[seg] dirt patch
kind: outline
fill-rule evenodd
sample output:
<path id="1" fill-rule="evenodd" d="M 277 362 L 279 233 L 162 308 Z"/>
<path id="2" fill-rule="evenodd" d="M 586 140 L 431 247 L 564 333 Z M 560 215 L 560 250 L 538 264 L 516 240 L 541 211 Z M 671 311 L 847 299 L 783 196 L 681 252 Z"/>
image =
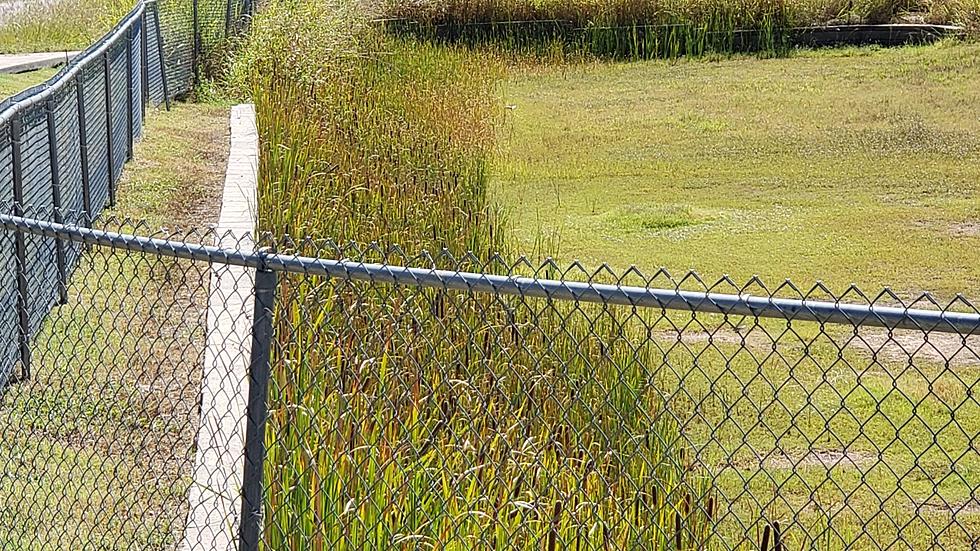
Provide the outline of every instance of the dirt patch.
<path id="1" fill-rule="evenodd" d="M 814 450 L 802 456 L 792 456 L 784 454 L 774 454 L 767 458 L 762 459 L 761 463 L 765 468 L 786 469 L 794 469 L 809 467 L 820 467 L 828 469 L 838 468 L 851 469 L 867 469 L 879 461 L 878 455 L 872 453 L 850 450 Z"/>
<path id="2" fill-rule="evenodd" d="M 980 515 L 980 500 L 973 499 L 964 502 L 944 503 L 937 500 L 931 502 L 919 504 L 917 507 L 917 513 L 933 513 L 959 515 Z"/>
<path id="3" fill-rule="evenodd" d="M 949 234 L 955 237 L 975 237 L 980 236 L 980 222 L 976 221 L 968 221 L 954 224 L 949 227 Z"/>
<path id="4" fill-rule="evenodd" d="M 852 338 L 847 344 L 848 348 L 854 348 L 882 363 L 892 363 L 907 364 L 911 361 L 915 365 L 925 362 L 952 367 L 980 367 L 980 337 L 974 336 L 964 338 L 958 335 L 943 333 L 929 333 L 911 330 L 895 330 L 890 333 L 885 329 L 867 328 L 861 330 L 858 337 Z M 839 339 L 841 345 L 846 341 Z"/>
<path id="5" fill-rule="evenodd" d="M 963 238 L 976 237 L 980 236 L 980 221 L 976 220 L 966 220 L 949 224 L 933 220 L 919 220 L 914 222 L 913 226 L 919 229 L 931 231 L 947 235 L 956 238 Z"/>
<path id="6" fill-rule="evenodd" d="M 759 330 L 742 332 L 723 327 L 712 331 L 704 331 L 683 329 L 677 330 L 659 330 L 653 332 L 653 337 L 660 341 L 668 343 L 675 343 L 679 342 L 688 346 L 697 345 L 701 347 L 711 344 L 718 344 L 744 346 L 754 349 L 772 349 L 773 339 L 767 336 Z"/>

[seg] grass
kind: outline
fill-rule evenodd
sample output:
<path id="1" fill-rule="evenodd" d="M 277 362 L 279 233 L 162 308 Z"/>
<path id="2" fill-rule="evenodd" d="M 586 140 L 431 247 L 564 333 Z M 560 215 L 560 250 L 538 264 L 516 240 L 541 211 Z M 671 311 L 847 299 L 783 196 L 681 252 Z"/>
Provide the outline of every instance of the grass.
<path id="1" fill-rule="evenodd" d="M 70 50 L 82 50 L 99 39 L 121 19 L 134 5 L 128 0 L 47 0 L 25 3 L 24 7 L 4 16 L 0 28 L 0 53 L 51 52 Z"/>
<path id="2" fill-rule="evenodd" d="M 531 251 L 541 242 L 564 263 L 576 258 L 592 266 L 604 261 L 620 271 L 634 264 L 649 274 L 663 265 L 676 274 L 694 268 L 710 279 L 729 274 L 738 282 L 757 274 L 773 285 L 788 277 L 806 287 L 819 280 L 841 293 L 852 281 L 871 291 L 888 285 L 907 298 L 927 290 L 947 300 L 956 293 L 980 287 L 980 273 L 972 265 L 977 243 L 978 119 L 969 107 L 976 99 L 976 44 L 949 44 L 930 47 L 887 50 L 862 49 L 800 54 L 790 59 L 768 60 L 741 59 L 711 63 L 642 63 L 615 65 L 537 66 L 513 73 L 502 94 L 511 107 L 501 127 L 501 159 L 494 169 L 494 197 L 505 209 L 518 250 Z"/>
<path id="3" fill-rule="evenodd" d="M 969 549 L 980 526 L 974 496 L 980 464 L 970 451 L 980 412 L 972 396 L 980 360 L 960 338 L 718 316 L 669 314 L 651 309 L 607 308 L 324 280 L 312 276 L 287 278 L 279 288 L 268 444 L 265 542 L 271 550 L 415 546 L 441 548 L 754 548 L 777 521 L 787 548 L 874 549 L 901 540 L 913 548 Z M 944 297 L 973 286 L 976 162 L 974 44 L 947 44 L 926 48 L 809 52 L 778 60 L 732 59 L 710 63 L 570 64 L 504 61 L 487 52 L 380 37 L 345 7 L 278 1 L 254 21 L 254 33 L 230 75 L 256 102 L 262 141 L 260 211 L 262 227 L 279 235 L 333 236 L 341 246 L 310 240 L 284 246 L 332 257 L 520 273 L 533 270 L 513 263 L 513 250 L 596 263 L 609 259 L 619 274 L 635 262 L 651 275 L 664 263 L 676 274 L 694 266 L 713 278 L 730 271 L 738 282 L 757 272 L 770 281 L 824 279 L 838 291 L 855 279 L 868 289 L 896 283 L 903 297 L 929 289 Z M 544 267 L 538 275 L 607 280 L 613 273 Z M 623 281 L 663 286 L 678 285 L 662 274 L 647 280 L 631 273 Z M 721 284 L 714 290 L 768 294 L 760 285 Z M 423 248 L 441 252 L 432 257 L 412 255 Z M 681 287 L 704 287 L 690 278 Z"/>
<path id="4" fill-rule="evenodd" d="M 440 43 L 456 43 L 546 56 L 579 57 L 583 55 L 627 60 L 668 58 L 751 51 L 767 55 L 784 55 L 791 50 L 791 28 L 832 24 L 925 22 L 962 25 L 973 31 L 980 20 L 980 4 L 973 0 L 849 0 L 740 0 L 736 2 L 692 0 L 605 0 L 596 2 L 553 0 L 423 0 L 418 2 L 385 1 L 379 8 L 380 14 L 396 32 Z"/>
<path id="5" fill-rule="evenodd" d="M 57 69 L 44 69 L 40 70 L 17 74 L 0 74 L 0 99 L 8 97 L 33 86 L 41 83 L 55 74 Z"/>
<path id="6" fill-rule="evenodd" d="M 0 516 L 0 539 L 8 549 L 171 549 L 186 517 L 186 495 L 194 460 L 193 449 L 199 402 L 201 346 L 204 336 L 208 266 L 94 248 L 84 255 L 69 284 L 67 304 L 54 309 L 33 342 L 33 378 L 5 389 L 0 407 L 0 423 L 4 426 L 0 456 L 6 472 L 0 479 L 0 498 L 6 504 Z M 149 221 L 144 225 L 118 224 L 125 231 L 151 232 L 162 226 L 199 227 L 216 219 L 223 172 L 227 109 L 221 106 L 176 104 L 170 113 L 148 112 L 145 139 L 136 146 L 136 161 L 128 165 L 119 186 L 118 205 L 105 215 Z"/>
<path id="7" fill-rule="evenodd" d="M 579 258 L 585 265 L 578 278 L 607 262 L 615 274 L 635 265 L 657 286 L 673 287 L 677 281 L 657 274 L 662 266 L 678 278 L 694 268 L 710 283 L 729 275 L 714 291 L 765 295 L 789 277 L 805 291 L 818 280 L 849 303 L 868 300 L 848 288 L 853 281 L 872 296 L 885 285 L 907 300 L 929 290 L 943 303 L 980 285 L 976 264 L 978 155 L 976 44 L 947 43 L 929 47 L 802 52 L 789 59 L 563 65 L 529 64 L 513 67 L 502 94 L 507 114 L 500 126 L 500 154 L 494 166 L 492 198 L 505 209 L 509 233 L 519 250 L 555 255 L 560 266 Z M 759 518 L 781 520 L 791 548 L 809 548 L 808 535 L 820 534 L 819 548 L 873 548 L 901 537 L 913 548 L 969 549 L 980 525 L 971 492 L 980 482 L 968 435 L 977 433 L 977 408 L 969 396 L 980 375 L 977 356 L 957 337 L 834 327 L 746 319 L 622 312 L 623 331 L 641 352 L 651 346 L 663 359 L 645 365 L 669 399 L 669 410 L 680 418 L 684 439 L 713 473 L 714 487 L 724 511 L 715 528 L 737 542 L 741 528 Z M 771 286 L 740 285 L 756 275 Z M 705 288 L 688 278 L 683 288 Z"/>
<path id="8" fill-rule="evenodd" d="M 289 277 L 279 286 L 268 439 L 265 543 L 269 549 L 327 549 L 427 545 L 448 549 L 576 546 L 627 546 L 659 541 L 664 547 L 677 538 L 690 548 L 704 544 L 714 501 L 697 468 L 675 448 L 677 426 L 659 412 L 663 403 L 622 342 L 601 365 L 572 353 L 591 328 L 583 322 L 567 327 L 557 315 L 538 315 L 540 331 L 506 329 L 519 321 L 525 328 L 532 313 L 487 297 L 461 296 L 328 281 L 315 277 Z M 317 240 L 291 246 L 305 252 L 369 259 L 384 257 L 390 245 L 447 252 L 429 262 L 463 269 L 481 266 L 509 247 L 501 219 L 488 200 L 488 161 L 492 150 L 497 62 L 465 51 L 427 46 L 379 36 L 355 13 L 305 2 L 270 3 L 253 23 L 253 35 L 232 72 L 256 103 L 261 141 L 259 213 L 261 228 L 283 235 L 333 236 L 337 241 L 380 242 L 373 250 L 319 248 Z M 553 372 L 554 386 L 543 381 Z M 397 262 L 408 260 L 391 250 Z"/>

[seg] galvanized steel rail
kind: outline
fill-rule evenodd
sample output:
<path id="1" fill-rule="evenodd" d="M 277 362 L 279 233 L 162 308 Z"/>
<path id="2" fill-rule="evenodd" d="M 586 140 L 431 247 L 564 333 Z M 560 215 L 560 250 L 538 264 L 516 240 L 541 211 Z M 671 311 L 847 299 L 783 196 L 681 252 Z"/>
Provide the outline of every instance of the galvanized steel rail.
<path id="1" fill-rule="evenodd" d="M 248 252 L 185 242 L 145 237 L 9 215 L 0 215 L 0 224 L 6 229 L 82 243 L 180 258 L 283 272 L 309 274 L 351 280 L 407 286 L 604 304 L 838 324 L 953 333 L 961 335 L 980 335 L 980 314 L 823 301 L 627 286 L 409 267 L 264 252 Z"/>

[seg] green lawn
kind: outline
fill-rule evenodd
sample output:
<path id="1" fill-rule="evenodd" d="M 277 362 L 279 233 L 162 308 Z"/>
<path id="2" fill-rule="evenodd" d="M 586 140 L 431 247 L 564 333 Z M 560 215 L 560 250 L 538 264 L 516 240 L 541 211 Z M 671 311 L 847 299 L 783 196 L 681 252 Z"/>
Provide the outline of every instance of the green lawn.
<path id="1" fill-rule="evenodd" d="M 524 252 L 556 255 L 563 264 L 577 258 L 594 267 L 605 261 L 620 271 L 633 263 L 650 274 L 663 265 L 676 275 L 692 268 L 713 280 L 727 273 L 740 283 L 757 273 L 774 287 L 788 277 L 806 287 L 821 279 L 840 292 L 852 281 L 872 293 L 887 285 L 906 295 L 928 290 L 950 299 L 957 292 L 980 298 L 980 44 L 961 44 L 889 50 L 859 49 L 802 53 L 789 59 L 658 62 L 513 68 L 502 92 L 508 109 L 501 127 L 502 147 L 495 169 L 493 194 L 507 211 L 510 234 Z M 639 361 L 667 398 L 688 445 L 713 478 L 723 506 L 716 529 L 731 542 L 758 539 L 758 519 L 781 521 L 791 549 L 874 549 L 902 540 L 911 548 L 971 549 L 980 531 L 980 512 L 975 491 L 980 481 L 975 435 L 980 433 L 980 403 L 973 397 L 980 377 L 980 358 L 956 336 L 862 329 L 703 315 L 623 310 L 618 336 L 654 358 Z M 584 339 L 576 352 L 590 358 L 603 356 Z M 568 315 L 566 327 L 591 316 L 589 308 Z"/>
<path id="2" fill-rule="evenodd" d="M 858 49 L 803 53 L 787 59 L 659 62 L 538 67 L 514 70 L 502 93 L 509 107 L 502 128 L 502 154 L 496 168 L 494 195 L 508 210 L 511 232 L 523 251 L 554 253 L 563 261 L 579 259 L 591 265 L 607 262 L 620 270 L 634 263 L 647 272 L 663 266 L 678 274 L 692 268 L 712 279 L 728 273 L 741 282 L 755 274 L 776 285 L 787 277 L 806 287 L 821 279 L 839 291 L 852 281 L 871 292 L 887 285 L 902 293 L 980 294 L 980 71 L 980 44 L 957 44 L 888 50 Z"/>
<path id="3" fill-rule="evenodd" d="M 55 69 L 46 69 L 16 74 L 0 74 L 0 99 L 8 97 L 30 87 L 40 83 L 54 75 L 58 71 Z"/>

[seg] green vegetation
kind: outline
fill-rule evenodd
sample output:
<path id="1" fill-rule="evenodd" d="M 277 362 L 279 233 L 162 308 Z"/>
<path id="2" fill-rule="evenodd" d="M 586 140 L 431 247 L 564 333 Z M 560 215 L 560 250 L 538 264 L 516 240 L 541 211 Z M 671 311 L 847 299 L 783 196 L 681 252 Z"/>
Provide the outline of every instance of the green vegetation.
<path id="1" fill-rule="evenodd" d="M 970 397 L 980 362 L 959 340 L 814 325 L 573 305 L 287 277 L 280 293 L 270 418 L 266 540 L 271 550 L 430 545 L 441 549 L 650 547 L 676 549 L 757 546 L 764 525 L 779 520 L 787 548 L 866 549 L 900 538 L 914 548 L 969 549 L 980 522 L 972 510 L 980 462 L 964 452 L 980 428 L 980 411 Z M 257 104 L 262 142 L 260 214 L 263 230 L 379 244 L 376 249 L 294 243 L 304 253 L 504 272 L 517 251 L 595 264 L 609 260 L 620 274 L 636 262 L 650 275 L 663 264 L 678 274 L 695 267 L 715 278 L 730 272 L 739 283 L 756 272 L 775 285 L 788 275 L 805 285 L 822 278 L 840 292 L 852 280 L 869 289 L 899 283 L 904 297 L 929 289 L 946 298 L 980 283 L 973 268 L 977 203 L 976 44 L 945 43 L 927 48 L 803 52 L 779 61 L 737 58 L 719 62 L 557 63 L 391 38 L 367 26 L 355 9 L 300 2 L 269 3 L 230 75 Z M 763 21 L 765 12 L 744 11 L 724 24 Z M 717 291 L 765 294 L 767 289 L 723 284 Z M 479 10 L 481 3 L 439 3 L 439 9 Z M 429 260 L 410 256 L 421 249 L 446 252 Z M 506 15 L 543 19 L 543 11 Z M 634 273 L 626 283 L 648 284 Z M 676 284 L 661 275 L 653 285 Z"/>
<path id="2" fill-rule="evenodd" d="M 738 59 L 707 64 L 649 62 L 617 65 L 531 66 L 512 71 L 503 95 L 510 108 L 500 131 L 502 153 L 494 171 L 494 199 L 505 208 L 517 249 L 528 252 L 541 242 L 564 263 L 577 258 L 592 266 L 605 261 L 620 271 L 634 264 L 650 274 L 663 265 L 676 274 L 694 268 L 710 279 L 729 274 L 738 282 L 757 274 L 773 285 L 788 277 L 805 287 L 821 280 L 840 293 L 853 281 L 869 291 L 889 285 L 906 298 L 929 290 L 948 300 L 957 292 L 980 288 L 980 270 L 976 266 L 980 221 L 980 131 L 973 105 L 980 99 L 976 44 L 953 44 L 889 50 L 862 49 L 807 53 L 780 60 Z"/>
<path id="3" fill-rule="evenodd" d="M 590 1 L 566 0 L 423 0 L 416 2 L 387 0 L 379 10 L 393 31 L 441 43 L 460 43 L 549 56 L 590 56 L 635 60 L 750 51 L 782 56 L 791 50 L 791 28 L 829 24 L 926 22 L 962 25 L 975 30 L 980 20 L 980 0 L 771 0 L 615 0 Z"/>
<path id="4" fill-rule="evenodd" d="M 492 199 L 504 208 L 516 249 L 556 255 L 560 266 L 580 258 L 588 271 L 607 261 L 618 274 L 635 264 L 650 277 L 663 265 L 677 278 L 694 268 L 710 283 L 728 273 L 734 282 L 716 286 L 715 291 L 766 295 L 788 277 L 805 289 L 820 280 L 839 295 L 853 282 L 872 293 L 887 285 L 906 299 L 930 290 L 943 302 L 980 285 L 977 263 L 980 138 L 974 106 L 978 99 L 977 44 L 945 43 L 930 47 L 802 52 L 789 59 L 764 60 L 741 58 L 710 63 L 696 62 L 512 66 L 502 96 L 508 112 L 499 129 L 501 152 L 494 166 Z M 799 523 L 786 533 L 794 548 L 810 548 L 799 527 L 823 532 L 820 548 L 877 548 L 865 530 L 883 543 L 901 536 L 913 549 L 930 547 L 934 532 L 945 549 L 969 549 L 980 522 L 971 505 L 979 466 L 966 435 L 977 433 L 979 408 L 968 398 L 980 375 L 978 358 L 956 337 L 833 327 L 746 319 L 674 315 L 639 319 L 624 312 L 624 333 L 661 351 L 665 360 L 646 365 L 663 378 L 658 387 L 674 395 L 669 410 L 687 422 L 683 433 L 705 465 L 715 465 L 714 489 L 722 496 L 737 496 L 747 485 L 756 500 L 777 492 L 781 501 L 760 513 L 753 500 L 735 500 L 715 526 L 730 536 L 758 516 Z M 741 288 L 755 274 L 769 285 Z M 659 275 L 651 284 L 672 287 L 675 282 Z M 843 300 L 861 303 L 867 299 L 851 291 Z M 702 288 L 689 278 L 682 287 Z"/>
<path id="5" fill-rule="evenodd" d="M 52 76 L 57 72 L 54 68 L 35 71 L 17 74 L 0 74 L 0 99 L 6 98 L 33 86 L 41 83 Z"/>
<path id="6" fill-rule="evenodd" d="M 595 359 L 578 353 L 591 328 L 614 334 L 616 325 L 564 324 L 560 312 L 538 313 L 486 297 L 449 295 L 295 277 L 282 282 L 267 442 L 266 542 L 270 549 L 354 549 L 400 545 L 503 549 L 551 544 L 622 547 L 678 539 L 691 548 L 705 545 L 713 503 L 701 473 L 676 450 L 677 426 L 660 414 L 664 402 L 624 342 Z M 487 201 L 488 165 L 498 107 L 494 91 L 500 64 L 466 51 L 403 42 L 376 34 L 353 13 L 324 10 L 319 3 L 271 3 L 253 22 L 253 34 L 232 74 L 255 100 L 261 136 L 260 215 L 262 228 L 279 234 L 331 236 L 339 242 L 378 240 L 383 250 L 392 245 L 474 256 L 453 262 L 443 255 L 435 263 L 473 269 L 508 247 L 498 214 Z M 318 252 L 371 259 L 383 254 L 323 249 Z M 299 245 L 304 252 L 316 252 L 313 244 Z"/>
<path id="7" fill-rule="evenodd" d="M 26 2 L 23 7 L 4 15 L 0 23 L 0 53 L 12 53 L 81 50 L 98 40 L 122 18 L 134 5 L 131 0 L 54 0 L 39 2 Z"/>

